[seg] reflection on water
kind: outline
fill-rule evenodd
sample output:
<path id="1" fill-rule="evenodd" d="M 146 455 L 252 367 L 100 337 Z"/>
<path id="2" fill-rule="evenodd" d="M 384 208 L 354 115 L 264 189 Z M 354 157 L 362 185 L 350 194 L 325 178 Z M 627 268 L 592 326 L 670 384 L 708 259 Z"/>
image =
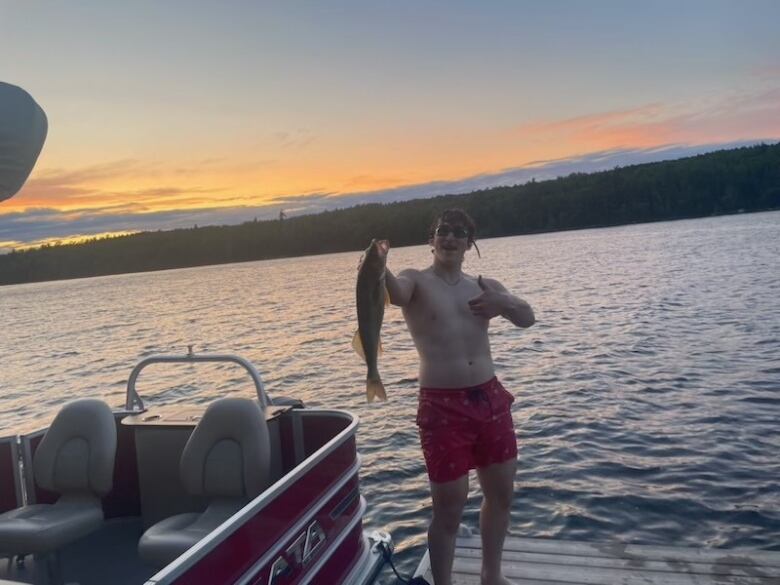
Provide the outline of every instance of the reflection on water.
<path id="1" fill-rule="evenodd" d="M 780 433 L 780 212 L 487 240 L 480 243 L 482 258 L 468 257 L 467 271 L 496 277 L 534 306 L 539 323 L 525 332 L 496 320 L 490 330 L 498 374 L 517 397 L 514 410 L 522 450 L 511 532 L 518 535 L 655 543 L 780 549 Z M 238 353 L 256 363 L 271 394 L 297 396 L 309 405 L 352 410 L 360 416 L 359 446 L 364 457 L 363 487 L 370 505 L 368 523 L 393 531 L 403 570 L 409 572 L 421 553 L 429 510 L 427 484 L 414 423 L 416 400 L 416 353 L 397 309 L 388 309 L 383 334 L 385 353 L 380 364 L 391 402 L 370 406 L 364 403 L 364 368 L 349 346 L 354 327 L 354 280 L 358 253 L 351 253 L 0 288 L 4 344 L 0 345 L 0 425 L 5 430 L 34 428 L 45 423 L 64 401 L 74 396 L 101 396 L 115 406 L 123 403 L 126 377 L 139 358 L 155 353 L 184 353 L 189 343 L 198 351 Z M 252 394 L 251 382 L 234 366 L 156 365 L 146 369 L 137 386 L 145 400 L 169 403 L 210 400 L 231 393 Z M 424 246 L 391 250 L 390 267 L 424 267 L 431 257 Z M 464 521 L 476 528 L 479 493 L 473 488 Z"/>

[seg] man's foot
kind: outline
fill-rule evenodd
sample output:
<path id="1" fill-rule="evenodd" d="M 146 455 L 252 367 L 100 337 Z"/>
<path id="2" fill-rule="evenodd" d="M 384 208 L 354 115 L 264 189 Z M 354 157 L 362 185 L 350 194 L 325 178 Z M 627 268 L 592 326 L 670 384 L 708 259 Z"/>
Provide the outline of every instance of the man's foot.
<path id="1" fill-rule="evenodd" d="M 496 578 L 490 579 L 484 577 L 480 580 L 482 585 L 515 585 L 513 581 L 511 581 L 502 575 L 500 575 Z"/>

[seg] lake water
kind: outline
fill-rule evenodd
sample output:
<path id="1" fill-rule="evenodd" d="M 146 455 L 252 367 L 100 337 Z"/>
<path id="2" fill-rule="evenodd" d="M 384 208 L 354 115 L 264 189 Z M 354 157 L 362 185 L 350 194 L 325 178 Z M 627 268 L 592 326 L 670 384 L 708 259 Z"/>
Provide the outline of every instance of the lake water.
<path id="1" fill-rule="evenodd" d="M 465 271 L 494 277 L 535 307 L 538 323 L 523 331 L 496 319 L 490 328 L 497 374 L 515 395 L 514 413 L 521 448 L 510 534 L 523 536 L 780 550 L 780 212 L 765 213 L 483 240 L 481 260 L 469 252 Z M 423 552 L 429 514 L 428 486 L 415 425 L 417 356 L 398 308 L 388 308 L 383 333 L 384 354 L 379 365 L 391 401 L 373 406 L 364 402 L 364 367 L 349 345 L 355 327 L 354 286 L 359 253 L 330 255 L 26 285 L 0 287 L 0 429 L 30 430 L 46 422 L 63 402 L 76 396 L 98 396 L 117 406 L 123 403 L 127 376 L 138 359 L 156 353 L 184 353 L 189 343 L 198 351 L 235 353 L 250 359 L 262 373 L 270 394 L 300 397 L 307 405 L 351 410 L 360 416 L 359 447 L 363 455 L 362 487 L 369 504 L 367 526 L 392 531 L 402 572 L 410 573 Z M 251 395 L 251 386 L 240 371 L 212 365 L 193 370 L 188 366 L 157 365 L 147 369 L 137 389 L 149 403 L 205 402 L 232 393 Z M 431 260 L 426 246 L 390 250 L 390 268 L 425 267 Z M 477 527 L 479 492 L 473 481 L 464 523 Z"/>

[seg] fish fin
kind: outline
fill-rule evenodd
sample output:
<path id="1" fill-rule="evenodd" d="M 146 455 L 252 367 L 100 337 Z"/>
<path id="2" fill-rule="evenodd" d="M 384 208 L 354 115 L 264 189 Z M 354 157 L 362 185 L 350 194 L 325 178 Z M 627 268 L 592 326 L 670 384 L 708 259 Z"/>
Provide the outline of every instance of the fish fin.
<path id="1" fill-rule="evenodd" d="M 359 334 L 359 330 L 356 330 L 352 340 L 352 346 L 358 355 L 362 357 L 365 362 L 365 358 L 366 360 L 365 351 Z"/>
<path id="2" fill-rule="evenodd" d="M 390 295 L 386 285 L 385 284 L 384 291 L 384 303 L 385 307 L 389 306 L 390 304 Z"/>
<path id="3" fill-rule="evenodd" d="M 371 403 L 375 400 L 383 401 L 387 401 L 387 395 L 383 383 L 378 379 L 376 380 L 367 380 L 366 392 L 367 402 Z"/>

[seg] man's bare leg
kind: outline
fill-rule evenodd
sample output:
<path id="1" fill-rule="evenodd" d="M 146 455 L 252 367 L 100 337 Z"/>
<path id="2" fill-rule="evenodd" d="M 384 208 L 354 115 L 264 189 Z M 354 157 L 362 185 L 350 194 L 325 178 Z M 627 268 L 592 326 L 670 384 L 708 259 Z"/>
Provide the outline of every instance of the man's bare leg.
<path id="1" fill-rule="evenodd" d="M 433 507 L 432 520 L 428 530 L 428 547 L 430 555 L 432 573 L 435 585 L 451 585 L 451 574 L 454 556 L 455 543 L 459 524 L 468 494 L 468 474 L 455 480 L 441 483 L 430 482 Z"/>
<path id="2" fill-rule="evenodd" d="M 477 470 L 478 475 L 483 494 L 483 499 L 480 517 L 480 526 L 482 541 L 482 566 L 481 579 L 482 585 L 507 585 L 512 583 L 502 575 L 501 562 L 504 541 L 508 528 L 514 489 L 514 479 L 517 463 L 515 458 L 504 462 L 491 465 Z"/>

